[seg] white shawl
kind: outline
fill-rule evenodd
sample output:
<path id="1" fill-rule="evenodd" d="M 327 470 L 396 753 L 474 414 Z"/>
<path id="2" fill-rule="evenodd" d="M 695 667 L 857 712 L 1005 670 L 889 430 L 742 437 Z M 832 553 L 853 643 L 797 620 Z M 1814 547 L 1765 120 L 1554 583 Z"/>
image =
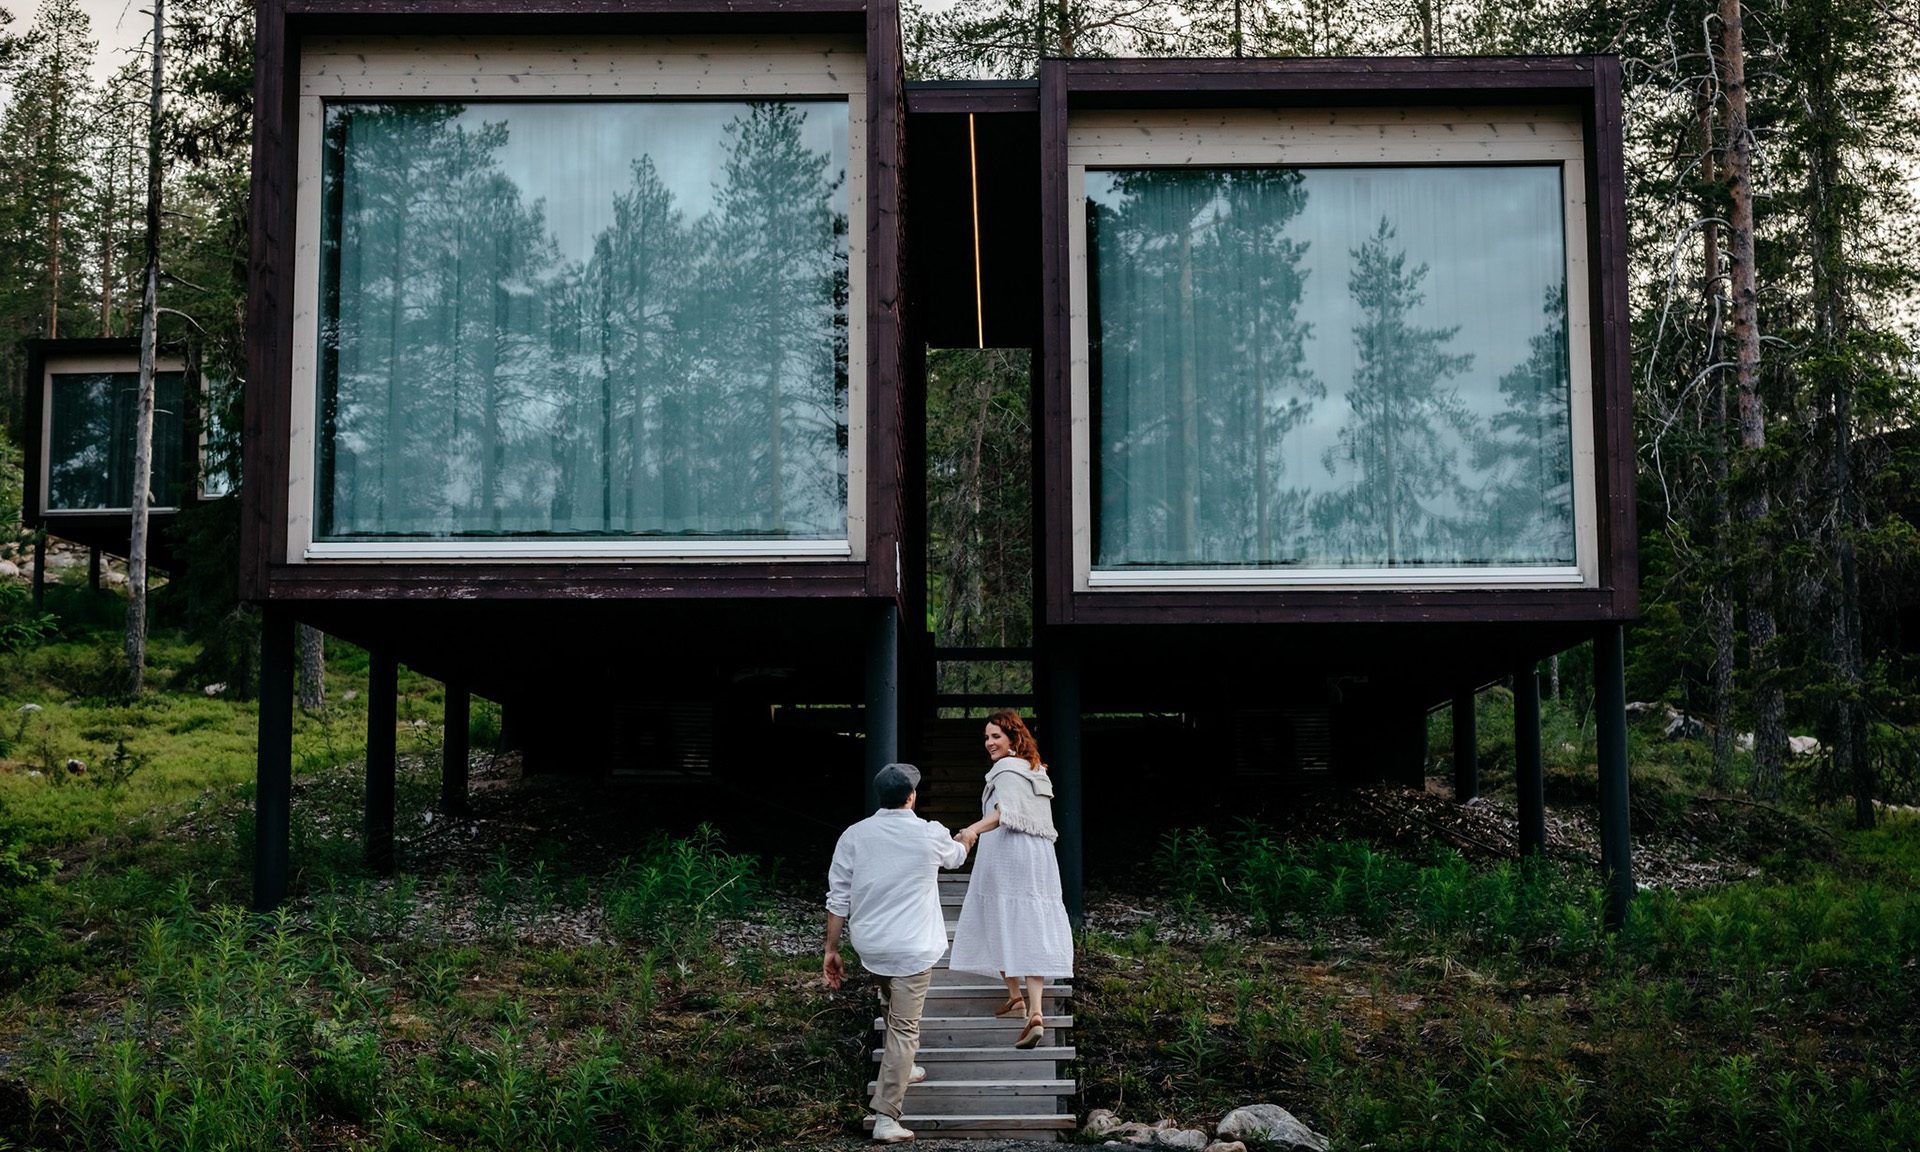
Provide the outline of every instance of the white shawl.
<path id="1" fill-rule="evenodd" d="M 1051 780 L 1044 770 L 1036 771 L 1023 758 L 1008 756 L 995 763 L 987 777 L 982 804 L 990 802 L 998 807 L 1001 827 L 1042 837 L 1050 842 L 1056 842 L 1058 837 L 1051 814 L 1053 787 Z"/>

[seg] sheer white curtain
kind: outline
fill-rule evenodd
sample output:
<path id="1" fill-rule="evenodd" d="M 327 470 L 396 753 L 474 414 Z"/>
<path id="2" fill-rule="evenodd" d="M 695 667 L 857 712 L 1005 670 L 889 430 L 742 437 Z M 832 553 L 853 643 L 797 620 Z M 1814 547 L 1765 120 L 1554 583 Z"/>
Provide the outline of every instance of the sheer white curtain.
<path id="1" fill-rule="evenodd" d="M 1087 173 L 1092 351 L 1096 401 L 1097 567 L 1229 567 L 1560 566 L 1574 563 L 1563 217 L 1559 169 L 1549 166 L 1137 169 Z"/>
<path id="2" fill-rule="evenodd" d="M 320 538 L 511 535 L 668 535 L 834 539 L 846 535 L 847 115 L 844 101 L 727 103 L 341 104 L 328 108 L 324 179 L 318 521 Z"/>

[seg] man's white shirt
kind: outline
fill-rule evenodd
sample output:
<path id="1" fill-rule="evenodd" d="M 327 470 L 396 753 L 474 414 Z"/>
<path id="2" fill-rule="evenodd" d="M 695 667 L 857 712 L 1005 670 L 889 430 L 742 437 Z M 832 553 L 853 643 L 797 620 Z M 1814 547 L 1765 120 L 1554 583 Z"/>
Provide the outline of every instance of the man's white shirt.
<path id="1" fill-rule="evenodd" d="M 882 809 L 848 828 L 838 839 L 829 872 L 828 912 L 847 918 L 850 937 L 864 967 L 878 976 L 910 976 L 930 968 L 948 948 L 939 899 L 937 869 L 954 869 L 965 863 L 967 851 L 941 823 L 922 820 L 909 808 Z"/>

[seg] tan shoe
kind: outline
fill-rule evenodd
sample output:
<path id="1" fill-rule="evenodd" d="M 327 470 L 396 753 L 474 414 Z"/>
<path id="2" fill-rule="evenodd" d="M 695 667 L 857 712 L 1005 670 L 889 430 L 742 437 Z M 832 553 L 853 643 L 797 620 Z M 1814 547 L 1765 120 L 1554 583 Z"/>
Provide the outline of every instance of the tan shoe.
<path id="1" fill-rule="evenodd" d="M 1016 995 L 994 1010 L 993 1015 L 997 1017 L 1004 1017 L 1025 1014 L 1026 1008 L 1024 998 Z"/>
<path id="2" fill-rule="evenodd" d="M 1017 1049 L 1025 1050 L 1037 1047 L 1044 1037 L 1045 1024 L 1044 1019 L 1041 1015 L 1036 1014 L 1029 1017 L 1025 1027 L 1013 1046 Z"/>

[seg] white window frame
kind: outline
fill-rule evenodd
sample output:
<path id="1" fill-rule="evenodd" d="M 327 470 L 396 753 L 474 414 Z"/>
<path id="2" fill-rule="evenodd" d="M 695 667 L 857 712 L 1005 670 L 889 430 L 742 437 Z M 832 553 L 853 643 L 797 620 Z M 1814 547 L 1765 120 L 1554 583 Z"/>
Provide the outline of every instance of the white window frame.
<path id="1" fill-rule="evenodd" d="M 795 36 L 741 37 L 605 37 L 596 39 L 480 37 L 315 37 L 303 42 L 300 62 L 287 535 L 286 563 L 584 559 L 614 562 L 864 560 L 866 551 L 867 155 L 866 61 L 859 37 Z M 349 541 L 315 541 L 315 518 L 322 151 L 327 100 L 426 99 L 491 101 L 568 100 L 777 99 L 846 100 L 848 111 L 848 421 L 846 539 L 772 540 L 745 538 L 464 538 Z"/>
<path id="2" fill-rule="evenodd" d="M 87 508 L 83 509 L 50 507 L 52 457 L 51 430 L 54 418 L 53 405 L 53 378 L 58 375 L 118 374 L 139 372 L 138 355 L 112 356 L 50 356 L 45 362 L 41 384 L 42 394 L 41 444 L 39 474 L 39 515 L 45 518 L 132 515 L 131 507 Z M 173 358 L 156 358 L 154 373 L 186 373 L 185 361 Z M 149 514 L 179 512 L 179 504 L 151 504 Z"/>
<path id="3" fill-rule="evenodd" d="M 1518 588 L 1595 588 L 1599 586 L 1596 473 L 1584 131 L 1579 110 L 1561 107 L 1352 108 L 1348 109 L 1088 110 L 1069 114 L 1067 141 L 1070 338 L 1070 403 L 1073 587 L 1076 592 L 1183 590 L 1197 591 Z M 1464 164 L 1558 165 L 1561 175 L 1565 237 L 1575 550 L 1574 565 L 1398 568 L 1265 568 L 1097 569 L 1092 565 L 1092 399 L 1086 235 L 1088 169 L 1274 166 L 1278 167 L 1455 166 Z"/>

